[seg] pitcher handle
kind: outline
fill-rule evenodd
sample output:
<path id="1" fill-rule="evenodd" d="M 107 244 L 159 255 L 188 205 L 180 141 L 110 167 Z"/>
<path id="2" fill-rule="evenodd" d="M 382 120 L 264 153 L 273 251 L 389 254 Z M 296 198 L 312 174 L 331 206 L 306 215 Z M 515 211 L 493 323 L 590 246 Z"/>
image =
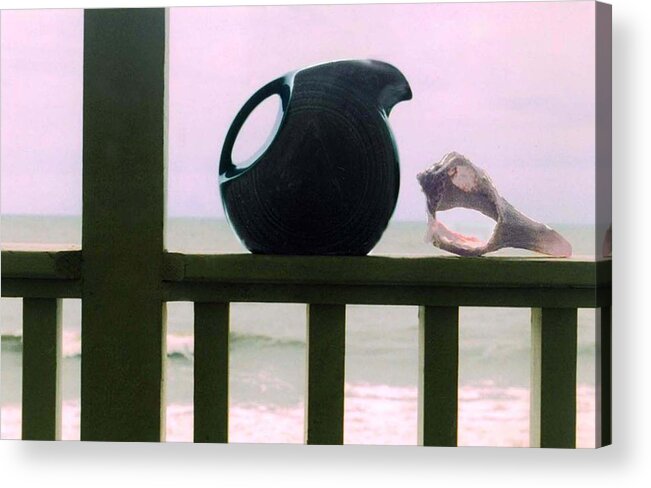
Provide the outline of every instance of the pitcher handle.
<path id="1" fill-rule="evenodd" d="M 241 129 L 248 117 L 255 108 L 266 99 L 273 95 L 277 95 L 281 98 L 281 102 L 283 117 L 286 112 L 289 103 L 291 92 L 291 78 L 285 76 L 272 81 L 261 88 L 249 98 L 237 114 L 228 131 L 221 154 L 219 168 L 219 175 L 220 181 L 231 179 L 244 172 L 256 162 L 260 155 L 253 157 L 251 161 L 244 167 L 238 167 L 233 163 L 232 156 L 233 147 Z M 276 137 L 274 133 L 272 137 Z"/>

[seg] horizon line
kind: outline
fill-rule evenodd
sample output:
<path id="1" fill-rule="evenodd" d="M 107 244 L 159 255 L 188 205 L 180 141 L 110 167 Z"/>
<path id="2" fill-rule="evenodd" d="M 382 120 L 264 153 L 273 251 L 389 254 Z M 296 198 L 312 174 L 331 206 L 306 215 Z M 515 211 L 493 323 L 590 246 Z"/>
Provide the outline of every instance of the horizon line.
<path id="1" fill-rule="evenodd" d="M 57 213 L 53 214 L 3 213 L 0 212 L 0 219 L 7 218 L 69 218 L 67 219 L 74 218 L 82 219 L 82 214 L 61 214 Z M 190 215 L 167 215 L 165 220 L 204 220 L 227 221 L 226 216 L 212 216 Z M 550 222 L 547 224 L 551 225 L 590 226 L 596 226 L 595 222 Z M 391 218 L 389 225 L 391 222 L 414 223 L 422 224 L 426 222 L 425 219 L 419 220 L 396 218 Z"/>

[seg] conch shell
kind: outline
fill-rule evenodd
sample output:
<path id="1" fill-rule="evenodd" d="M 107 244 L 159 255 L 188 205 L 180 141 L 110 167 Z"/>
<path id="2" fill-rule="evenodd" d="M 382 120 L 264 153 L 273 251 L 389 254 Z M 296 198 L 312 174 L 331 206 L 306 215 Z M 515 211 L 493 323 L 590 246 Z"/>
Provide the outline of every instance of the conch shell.
<path id="1" fill-rule="evenodd" d="M 569 257 L 572 253 L 572 248 L 569 242 L 558 233 L 546 225 L 533 220 L 514 208 L 507 200 L 500 196 L 493 183 L 486 173 L 460 154 L 452 152 L 423 172 L 418 174 L 417 178 L 427 199 L 428 225 L 426 240 L 441 249 L 463 256 L 478 256 L 507 247 L 526 249 L 556 257 Z M 497 222 L 487 243 L 473 236 L 466 236 L 448 229 L 437 217 L 437 211 L 442 211 L 459 207 L 467 208 L 476 210 Z"/>

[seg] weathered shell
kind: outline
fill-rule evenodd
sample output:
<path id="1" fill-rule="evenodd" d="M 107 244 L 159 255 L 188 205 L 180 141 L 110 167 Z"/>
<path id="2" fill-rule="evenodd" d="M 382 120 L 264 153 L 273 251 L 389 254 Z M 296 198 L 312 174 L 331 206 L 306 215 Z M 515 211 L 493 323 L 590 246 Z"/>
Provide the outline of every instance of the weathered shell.
<path id="1" fill-rule="evenodd" d="M 526 249 L 557 257 L 569 257 L 572 253 L 572 248 L 569 242 L 553 229 L 528 217 L 516 209 L 500 195 L 486 172 L 473 164 L 461 154 L 452 151 L 417 177 L 427 200 L 428 218 L 428 227 L 427 240 L 437 247 L 462 256 L 478 256 L 507 247 Z M 474 237 L 462 235 L 447 228 L 436 216 L 437 212 L 459 207 L 474 209 L 496 221 L 496 225 L 489 240 L 484 242 Z"/>

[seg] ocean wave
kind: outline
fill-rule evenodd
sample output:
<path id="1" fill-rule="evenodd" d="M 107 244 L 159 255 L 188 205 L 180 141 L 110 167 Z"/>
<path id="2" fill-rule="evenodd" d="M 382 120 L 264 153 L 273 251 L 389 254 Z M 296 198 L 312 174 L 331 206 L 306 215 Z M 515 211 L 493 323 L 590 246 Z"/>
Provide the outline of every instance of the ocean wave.
<path id="1" fill-rule="evenodd" d="M 65 358 L 70 358 L 79 357 L 81 354 L 81 343 L 79 335 L 74 332 L 62 331 L 62 356 Z M 3 348 L 7 348 L 16 352 L 22 352 L 23 342 L 23 337 L 21 332 L 14 332 L 6 334 L 2 334 L 1 339 Z"/>
<path id="2" fill-rule="evenodd" d="M 229 338 L 229 346 L 231 350 L 238 349 L 287 348 L 301 348 L 305 347 L 305 342 L 295 339 L 274 337 L 257 334 L 244 334 L 231 332 Z M 194 336 L 168 334 L 167 339 L 167 357 L 174 359 L 194 360 Z"/>
<path id="3" fill-rule="evenodd" d="M 230 350 L 271 348 L 282 349 L 301 349 L 306 347 L 304 340 L 288 337 L 277 337 L 261 334 L 254 334 L 231 332 L 229 339 Z M 529 348 L 506 345 L 478 345 L 474 344 L 462 344 L 463 351 L 466 356 L 479 359 L 489 357 L 526 355 L 530 352 Z M 172 333 L 167 335 L 167 357 L 171 359 L 184 360 L 194 360 L 194 336 L 187 334 L 176 334 Z M 64 330 L 62 340 L 62 354 L 64 358 L 79 358 L 81 354 L 81 338 L 79 333 Z M 18 331 L 13 331 L 2 335 L 2 347 L 19 353 L 22 349 L 22 333 Z M 372 354 L 379 355 L 387 353 L 393 353 L 402 346 L 383 346 L 377 345 L 372 347 Z M 594 344 L 579 344 L 578 350 L 579 356 L 594 356 Z"/>
<path id="4" fill-rule="evenodd" d="M 9 342 L 18 341 L 22 342 L 22 334 L 19 332 L 12 332 L 14 333 L 10 333 L 2 334 L 2 341 L 7 341 Z"/>
<path id="5" fill-rule="evenodd" d="M 266 347 L 277 347 L 300 348 L 305 347 L 305 342 L 297 339 L 287 338 L 273 337 L 265 335 L 255 334 L 251 334 L 231 333 L 230 338 L 230 342 L 232 346 L 239 345 L 252 346 L 257 347 L 261 346 Z"/>
<path id="6" fill-rule="evenodd" d="M 305 342 L 295 339 L 274 337 L 257 334 L 245 334 L 230 332 L 229 343 L 231 349 L 245 348 L 305 348 Z M 194 360 L 194 335 L 167 334 L 167 357 L 171 359 L 188 360 Z M 78 333 L 64 331 L 62 338 L 62 354 L 64 358 L 81 358 L 81 338 Z M 22 350 L 22 344 L 23 338 L 20 331 L 2 335 L 2 346 L 18 353 Z"/>
<path id="7" fill-rule="evenodd" d="M 8 345 L 12 346 L 17 344 L 22 345 L 22 335 L 19 333 L 11 333 L 9 334 L 3 334 L 2 337 L 2 341 L 3 345 Z"/>

